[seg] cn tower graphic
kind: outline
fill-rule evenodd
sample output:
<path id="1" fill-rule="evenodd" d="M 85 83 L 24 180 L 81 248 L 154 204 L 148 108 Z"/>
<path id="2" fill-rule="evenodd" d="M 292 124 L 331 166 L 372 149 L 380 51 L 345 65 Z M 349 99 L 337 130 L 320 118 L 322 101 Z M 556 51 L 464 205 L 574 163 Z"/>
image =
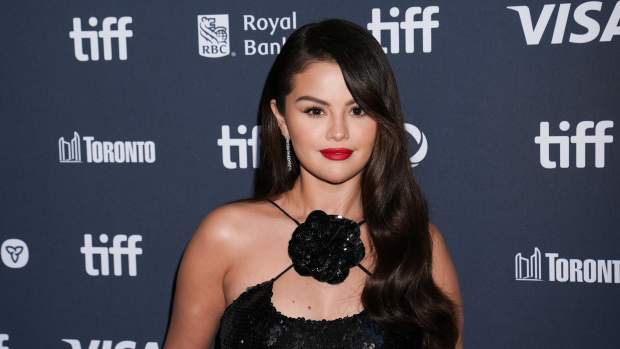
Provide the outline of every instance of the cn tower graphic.
<path id="1" fill-rule="evenodd" d="M 526 281 L 542 281 L 541 254 L 540 250 L 535 246 L 534 253 L 528 258 L 530 259 L 522 257 L 522 253 L 520 252 L 515 255 L 515 280 Z"/>
<path id="2" fill-rule="evenodd" d="M 81 163 L 81 158 L 80 137 L 78 133 L 74 130 L 74 136 L 69 142 L 65 141 L 64 137 L 60 137 L 58 141 L 59 155 L 59 163 Z"/>

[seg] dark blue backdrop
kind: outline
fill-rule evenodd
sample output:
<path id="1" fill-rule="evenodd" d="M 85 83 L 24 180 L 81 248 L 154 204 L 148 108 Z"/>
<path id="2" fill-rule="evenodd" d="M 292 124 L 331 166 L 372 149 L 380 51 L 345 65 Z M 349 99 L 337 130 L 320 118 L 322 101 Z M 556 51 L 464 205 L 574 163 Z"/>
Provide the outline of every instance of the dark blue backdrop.
<path id="1" fill-rule="evenodd" d="M 619 156 L 615 123 L 620 109 L 620 1 L 573 1 L 569 3 L 518 0 L 461 2 L 431 1 L 292 1 L 254 2 L 228 1 L 142 2 L 21 1 L 3 4 L 0 16 L 0 176 L 0 251 L 0 349 L 61 348 L 88 349 L 161 348 L 166 329 L 175 272 L 184 248 L 201 218 L 223 202 L 250 195 L 253 175 L 258 100 L 266 74 L 283 40 L 302 24 L 330 17 L 346 18 L 372 30 L 384 47 L 396 73 L 411 139 L 412 164 L 431 205 L 431 220 L 443 231 L 458 270 L 465 306 L 465 346 L 471 348 L 618 348 L 620 340 L 618 329 L 620 282 Z"/>

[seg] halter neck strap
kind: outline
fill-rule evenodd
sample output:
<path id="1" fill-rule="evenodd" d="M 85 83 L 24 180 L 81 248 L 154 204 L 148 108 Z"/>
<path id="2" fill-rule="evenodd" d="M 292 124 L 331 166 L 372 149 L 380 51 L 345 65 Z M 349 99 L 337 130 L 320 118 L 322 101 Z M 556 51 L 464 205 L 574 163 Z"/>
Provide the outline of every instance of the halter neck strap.
<path id="1" fill-rule="evenodd" d="M 300 225 L 301 223 L 293 217 L 281 207 L 273 201 L 269 199 L 265 199 L 270 202 L 288 217 L 294 221 L 297 225 Z M 277 279 L 287 271 L 293 267 L 293 263 L 284 270 L 280 272 L 277 276 L 272 279 L 273 282 Z M 360 263 L 355 264 L 361 269 L 368 275 L 373 275 Z M 366 222 L 364 221 L 366 220 L 362 220 L 357 224 L 361 225 Z"/>
<path id="2" fill-rule="evenodd" d="M 291 219 L 298 225 L 302 224 L 301 223 L 293 217 L 281 207 L 273 201 L 270 199 L 265 199 L 270 202 L 275 206 L 287 216 Z M 365 219 L 364 219 L 359 222 L 358 223 L 357 221 L 358 225 L 363 225 L 361 224 L 365 223 Z"/>

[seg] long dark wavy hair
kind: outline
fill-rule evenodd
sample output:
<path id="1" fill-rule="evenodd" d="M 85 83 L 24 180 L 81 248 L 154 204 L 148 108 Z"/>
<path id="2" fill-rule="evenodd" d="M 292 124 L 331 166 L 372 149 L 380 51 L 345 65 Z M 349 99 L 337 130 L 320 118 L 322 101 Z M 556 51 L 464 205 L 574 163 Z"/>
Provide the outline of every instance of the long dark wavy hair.
<path id="1" fill-rule="evenodd" d="M 371 318 L 391 329 L 414 334 L 420 348 L 454 348 L 459 335 L 458 330 L 455 304 L 437 287 L 432 278 L 432 242 L 429 230 L 429 215 L 427 203 L 410 167 L 407 141 L 397 84 L 389 62 L 378 42 L 367 30 L 352 22 L 340 19 L 327 19 L 320 22 L 303 25 L 290 35 L 283 46 L 268 74 L 260 101 L 260 165 L 256 173 L 253 198 L 235 201 L 258 201 L 274 197 L 291 189 L 300 173 L 299 163 L 293 152 L 293 169 L 289 172 L 285 155 L 285 141 L 270 107 L 270 100 L 275 98 L 278 110 L 284 115 L 285 107 L 285 96 L 291 92 L 293 75 L 302 71 L 308 63 L 319 61 L 335 62 L 339 65 L 350 93 L 361 108 L 378 122 L 378 130 L 372 154 L 362 173 L 361 188 L 363 212 L 371 238 L 371 249 L 375 254 L 375 270 L 367 280 L 362 293 L 362 304 Z"/>

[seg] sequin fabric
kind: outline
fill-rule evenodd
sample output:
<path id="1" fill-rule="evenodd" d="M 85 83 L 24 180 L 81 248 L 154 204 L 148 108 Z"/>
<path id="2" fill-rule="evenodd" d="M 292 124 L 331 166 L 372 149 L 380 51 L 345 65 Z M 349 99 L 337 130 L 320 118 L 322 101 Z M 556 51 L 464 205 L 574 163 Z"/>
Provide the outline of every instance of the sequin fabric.
<path id="1" fill-rule="evenodd" d="M 289 317 L 279 312 L 272 303 L 273 283 L 276 278 L 267 281 L 250 287 L 226 308 L 221 319 L 216 348 L 223 349 L 249 348 L 256 349 L 266 348 L 275 349 L 342 349 L 347 348 L 364 349 L 419 348 L 418 344 L 413 336 L 404 337 L 385 330 L 377 323 L 369 318 L 364 310 L 356 314 L 333 320 L 322 320 L 306 319 L 302 317 Z"/>
<path id="2" fill-rule="evenodd" d="M 313 210 L 303 223 L 299 224 L 293 233 L 288 246 L 288 254 L 292 261 L 296 272 L 303 276 L 311 276 L 321 282 L 326 282 L 330 284 L 337 284 L 342 282 L 347 278 L 350 268 L 358 264 L 365 255 L 365 247 L 360 237 L 360 227 L 358 223 L 340 215 L 329 215 L 321 210 Z"/>

